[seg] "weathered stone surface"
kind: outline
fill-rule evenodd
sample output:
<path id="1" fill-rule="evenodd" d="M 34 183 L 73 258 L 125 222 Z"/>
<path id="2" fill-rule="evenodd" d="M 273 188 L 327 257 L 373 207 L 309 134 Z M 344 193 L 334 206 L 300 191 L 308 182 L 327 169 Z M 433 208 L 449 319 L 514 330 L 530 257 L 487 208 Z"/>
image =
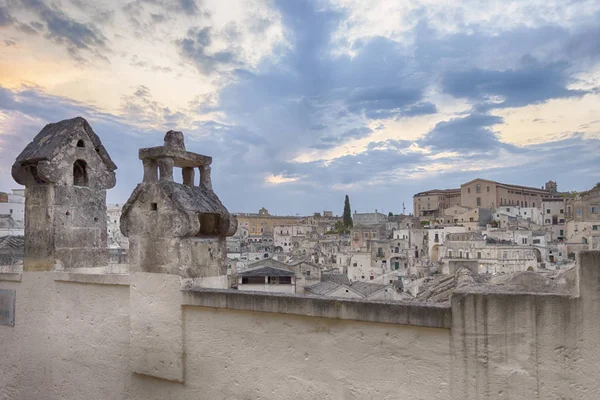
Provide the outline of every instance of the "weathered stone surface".
<path id="1" fill-rule="evenodd" d="M 84 118 L 78 117 L 46 125 L 17 157 L 12 169 L 14 178 L 19 184 L 26 185 L 30 182 L 47 183 L 72 183 L 72 166 L 76 159 L 83 159 L 88 163 L 103 164 L 105 168 L 97 168 L 98 165 L 90 169 L 91 174 L 89 178 L 91 187 L 106 189 L 112 188 L 115 183 L 114 172 L 117 168 L 98 137 Z"/>
<path id="2" fill-rule="evenodd" d="M 166 146 L 158 146 L 160 147 L 144 148 L 139 150 L 139 157 L 141 160 L 148 159 L 156 159 L 164 157 L 171 157 L 174 161 L 174 166 L 179 168 L 190 167 L 199 167 L 203 165 L 209 165 L 213 162 L 211 157 Z"/>
<path id="3" fill-rule="evenodd" d="M 144 182 L 138 185 L 123 208 L 120 224 L 122 233 L 129 238 L 130 248 L 129 258 L 131 270 L 159 273 L 177 274 L 185 278 L 203 278 L 226 275 L 226 250 L 225 237 L 233 235 L 237 227 L 237 220 L 228 211 L 214 192 L 210 183 L 210 168 L 206 163 L 212 159 L 193 153 L 184 151 L 183 135 L 179 132 L 169 131 L 165 137 L 165 146 L 140 150 L 140 156 L 143 160 L 144 168 Z M 183 166 L 184 184 L 172 181 L 173 167 Z M 200 185 L 194 185 L 194 169 L 200 167 L 201 174 Z M 178 157 L 185 157 L 190 164 L 181 164 L 176 161 Z M 156 168 L 161 168 L 160 179 L 156 180 Z"/>
<path id="4" fill-rule="evenodd" d="M 184 382 L 184 360 L 182 314 L 181 307 L 182 298 L 180 278 L 174 275 L 143 273 L 132 273 L 129 302 L 131 307 L 137 311 L 131 314 L 130 323 L 130 344 L 129 354 L 132 371 L 141 374 L 176 382 Z"/>
<path id="5" fill-rule="evenodd" d="M 24 270 L 33 271 L 59 269 L 69 269 L 93 267 L 107 262 L 106 203 L 106 189 L 112 188 L 116 184 L 115 172 L 116 168 L 99 139 L 85 119 L 78 117 L 47 125 L 22 152 L 17 158 L 12 169 L 13 177 L 17 182 L 26 186 L 25 217 L 25 241 Z"/>
<path id="6" fill-rule="evenodd" d="M 169 147 L 182 150 L 186 149 L 185 147 L 184 136 L 182 132 L 178 131 L 172 131 L 172 130 L 167 132 L 164 139 L 164 143 L 165 147 Z"/>

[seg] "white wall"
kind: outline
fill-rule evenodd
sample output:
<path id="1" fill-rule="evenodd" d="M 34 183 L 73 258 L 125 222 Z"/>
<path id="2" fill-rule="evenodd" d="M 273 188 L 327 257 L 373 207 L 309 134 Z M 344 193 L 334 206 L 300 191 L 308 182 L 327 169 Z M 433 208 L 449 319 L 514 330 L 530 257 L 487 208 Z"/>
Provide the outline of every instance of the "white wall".
<path id="1" fill-rule="evenodd" d="M 185 384 L 132 373 L 130 361 L 131 345 L 137 343 L 131 333 L 129 285 L 82 283 L 55 281 L 53 273 L 33 273 L 25 272 L 21 282 L 0 281 L 0 289 L 15 289 L 17 293 L 16 326 L 0 326 L 0 398 L 8 400 L 36 399 L 55 400 L 108 399 L 112 400 L 257 399 L 273 400 L 288 399 L 395 399 L 399 393 L 411 398 L 447 399 L 449 392 L 450 357 L 449 330 L 402 325 L 263 312 L 253 312 L 207 307 L 186 306 L 161 310 L 160 290 L 152 295 L 159 313 L 181 312 L 185 355 L 182 359 Z M 164 336 L 164 344 L 169 345 L 176 337 Z M 152 362 L 152 354 L 148 353 L 148 362 Z M 154 329 L 160 325 L 148 325 Z"/>
<path id="2" fill-rule="evenodd" d="M 238 284 L 238 290 L 243 291 L 259 291 L 264 292 L 287 293 L 295 293 L 295 285 L 291 284 L 265 284 L 259 285 L 261 284 Z"/>
<path id="3" fill-rule="evenodd" d="M 24 212 L 25 206 L 24 201 L 25 199 L 23 190 L 18 190 L 13 189 L 11 193 L 8 194 L 8 203 L 0 203 L 0 214 L 12 215 L 13 220 L 17 221 L 20 226 L 23 226 L 24 222 Z"/>
<path id="4" fill-rule="evenodd" d="M 55 400 L 104 399 L 118 400 L 251 399 L 316 399 L 347 400 L 408 398 L 453 400 L 506 398 L 516 400 L 569 398 L 578 399 L 598 399 L 600 394 L 600 384 L 594 371 L 598 366 L 600 343 L 600 253 L 582 253 L 578 290 L 569 294 L 533 295 L 529 292 L 502 291 L 501 287 L 488 293 L 477 288 L 464 288 L 453 293 L 451 311 L 441 305 L 365 303 L 348 300 L 216 291 L 181 292 L 180 286 L 168 286 L 174 275 L 144 274 L 156 284 L 144 291 L 143 281 L 132 277 L 133 286 L 123 281 L 129 276 L 66 274 L 27 271 L 20 277 L 0 275 L 0 289 L 16 290 L 16 326 L 0 325 L 0 398 L 8 400 L 34 399 Z M 132 372 L 132 351 L 143 350 L 147 338 L 157 344 L 135 362 L 147 366 L 150 377 Z M 167 372 L 174 367 L 181 370 L 184 383 L 164 380 L 156 370 Z M 136 331 L 146 314 L 138 302 L 153 306 L 152 317 L 146 320 L 149 331 Z M 177 357 L 163 364 L 157 354 Z"/>

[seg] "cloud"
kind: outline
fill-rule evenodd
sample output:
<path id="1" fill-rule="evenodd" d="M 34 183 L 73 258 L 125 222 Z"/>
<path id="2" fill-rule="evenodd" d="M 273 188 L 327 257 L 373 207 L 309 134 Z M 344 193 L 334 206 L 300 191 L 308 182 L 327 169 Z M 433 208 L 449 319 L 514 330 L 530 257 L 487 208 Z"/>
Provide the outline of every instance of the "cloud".
<path id="1" fill-rule="evenodd" d="M 568 70 L 569 64 L 565 62 L 547 63 L 541 63 L 534 59 L 525 57 L 520 68 L 501 71 L 493 70 L 472 69 L 464 71 L 447 72 L 442 79 L 442 89 L 447 93 L 456 97 L 460 97 L 479 102 L 489 108 L 512 107 L 519 107 L 542 102 L 551 99 L 578 96 L 582 96 L 586 92 L 579 90 L 568 90 L 569 77 Z"/>
<path id="2" fill-rule="evenodd" d="M 190 14 L 195 15 L 198 13 L 199 9 L 195 1 L 196 0 L 179 0 L 179 3 L 183 11 Z"/>
<path id="3" fill-rule="evenodd" d="M 14 18 L 10 14 L 7 7 L 0 6 L 0 27 L 5 26 L 11 25 L 14 21 Z"/>
<path id="4" fill-rule="evenodd" d="M 65 46 L 72 57 L 79 61 L 85 61 L 80 52 L 85 49 L 98 58 L 107 59 L 100 51 L 107 51 L 107 39 L 96 25 L 92 23 L 84 23 L 77 21 L 69 16 L 62 10 L 48 6 L 40 0 L 23 0 L 23 4 L 30 10 L 38 15 L 46 26 L 46 37 L 57 43 Z M 32 24 L 34 30 L 42 25 L 35 21 L 36 25 Z"/>
<path id="5" fill-rule="evenodd" d="M 134 54 L 131 58 L 130 65 L 149 71 L 156 72 L 160 72 L 167 73 L 172 72 L 172 68 L 170 67 L 159 66 L 148 60 L 141 60 L 138 56 Z"/>
<path id="6" fill-rule="evenodd" d="M 473 113 L 465 117 L 456 118 L 436 124 L 434 128 L 425 135 L 418 143 L 422 146 L 430 147 L 439 151 L 445 151 L 488 152 L 497 148 L 503 146 L 496 134 L 491 130 L 491 126 L 502 123 L 502 118 L 495 116 L 484 114 Z"/>
<path id="7" fill-rule="evenodd" d="M 201 28 L 197 27 L 195 28 L 190 28 L 187 33 L 185 38 L 177 42 L 182 57 L 192 62 L 202 74 L 212 74 L 222 67 L 232 68 L 244 66 L 236 51 L 233 46 L 223 50 L 210 50 L 213 40 L 213 27 L 207 27 Z"/>
<path id="8" fill-rule="evenodd" d="M 156 23 L 160 23 L 165 21 L 166 19 L 164 15 L 156 14 L 152 13 L 150 14 L 153 22 Z"/>
<path id="9" fill-rule="evenodd" d="M 166 129 L 179 129 L 185 132 L 189 149 L 213 156 L 214 187 L 230 209 L 249 211 L 265 206 L 274 213 L 296 212 L 309 213 L 322 207 L 341 208 L 345 191 L 351 194 L 353 209 L 397 209 L 402 201 L 409 203 L 412 193 L 434 187 L 450 187 L 479 176 L 537 187 L 550 178 L 562 180 L 576 189 L 598 179 L 598 132 L 586 113 L 563 133 L 557 123 L 542 145 L 517 145 L 515 123 L 527 134 L 524 120 L 538 124 L 560 119 L 539 105 L 553 99 L 570 99 L 575 105 L 582 94 L 586 94 L 587 108 L 594 109 L 599 91 L 597 14 L 586 5 L 552 2 L 546 7 L 517 5 L 520 13 L 461 2 L 451 6 L 428 3 L 394 18 L 380 15 L 377 6 L 316 0 L 257 2 L 248 7 L 242 1 L 231 19 L 222 17 L 220 8 L 194 1 L 134 0 L 110 14 L 81 0 L 52 3 L 28 0 L 29 10 L 0 8 L 0 24 L 8 27 L 21 49 L 28 45 L 23 32 L 44 36 L 70 50 L 75 59 L 110 54 L 114 65 L 135 73 L 112 81 L 110 89 L 121 102 L 117 115 L 102 113 L 97 108 L 58 97 L 34 86 L 19 90 L 0 89 L 0 158 L 9 159 L 46 123 L 79 115 L 86 116 L 122 165 L 137 165 L 137 147 L 159 145 Z M 141 168 L 121 169 L 118 174 L 118 189 L 125 198 L 141 176 Z M 158 78 L 162 82 L 191 82 L 187 96 L 151 81 Z M 586 128 L 583 136 L 569 130 Z M 48 52 L 38 52 L 45 62 Z M 156 49 L 156 54 L 147 54 L 147 48 Z M 38 21 L 26 19 L 33 14 Z"/>

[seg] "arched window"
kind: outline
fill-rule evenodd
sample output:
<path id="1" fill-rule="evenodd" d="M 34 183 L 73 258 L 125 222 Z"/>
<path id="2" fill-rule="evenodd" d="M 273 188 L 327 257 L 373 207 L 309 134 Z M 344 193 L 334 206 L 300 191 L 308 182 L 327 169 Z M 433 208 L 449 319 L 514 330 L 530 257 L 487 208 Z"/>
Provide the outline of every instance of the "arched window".
<path id="1" fill-rule="evenodd" d="M 89 185 L 87 170 L 87 165 L 85 161 L 81 160 L 76 160 L 73 166 L 73 186 L 81 186 L 88 187 Z"/>

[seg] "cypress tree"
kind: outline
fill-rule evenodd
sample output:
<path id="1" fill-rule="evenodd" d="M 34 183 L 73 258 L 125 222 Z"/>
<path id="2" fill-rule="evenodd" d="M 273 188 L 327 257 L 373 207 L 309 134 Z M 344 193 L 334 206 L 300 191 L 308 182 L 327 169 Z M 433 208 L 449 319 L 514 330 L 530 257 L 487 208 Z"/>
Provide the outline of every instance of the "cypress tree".
<path id="1" fill-rule="evenodd" d="M 353 225 L 350 204 L 348 195 L 346 195 L 345 198 L 344 208 L 343 215 L 343 222 L 345 227 L 350 229 Z"/>

